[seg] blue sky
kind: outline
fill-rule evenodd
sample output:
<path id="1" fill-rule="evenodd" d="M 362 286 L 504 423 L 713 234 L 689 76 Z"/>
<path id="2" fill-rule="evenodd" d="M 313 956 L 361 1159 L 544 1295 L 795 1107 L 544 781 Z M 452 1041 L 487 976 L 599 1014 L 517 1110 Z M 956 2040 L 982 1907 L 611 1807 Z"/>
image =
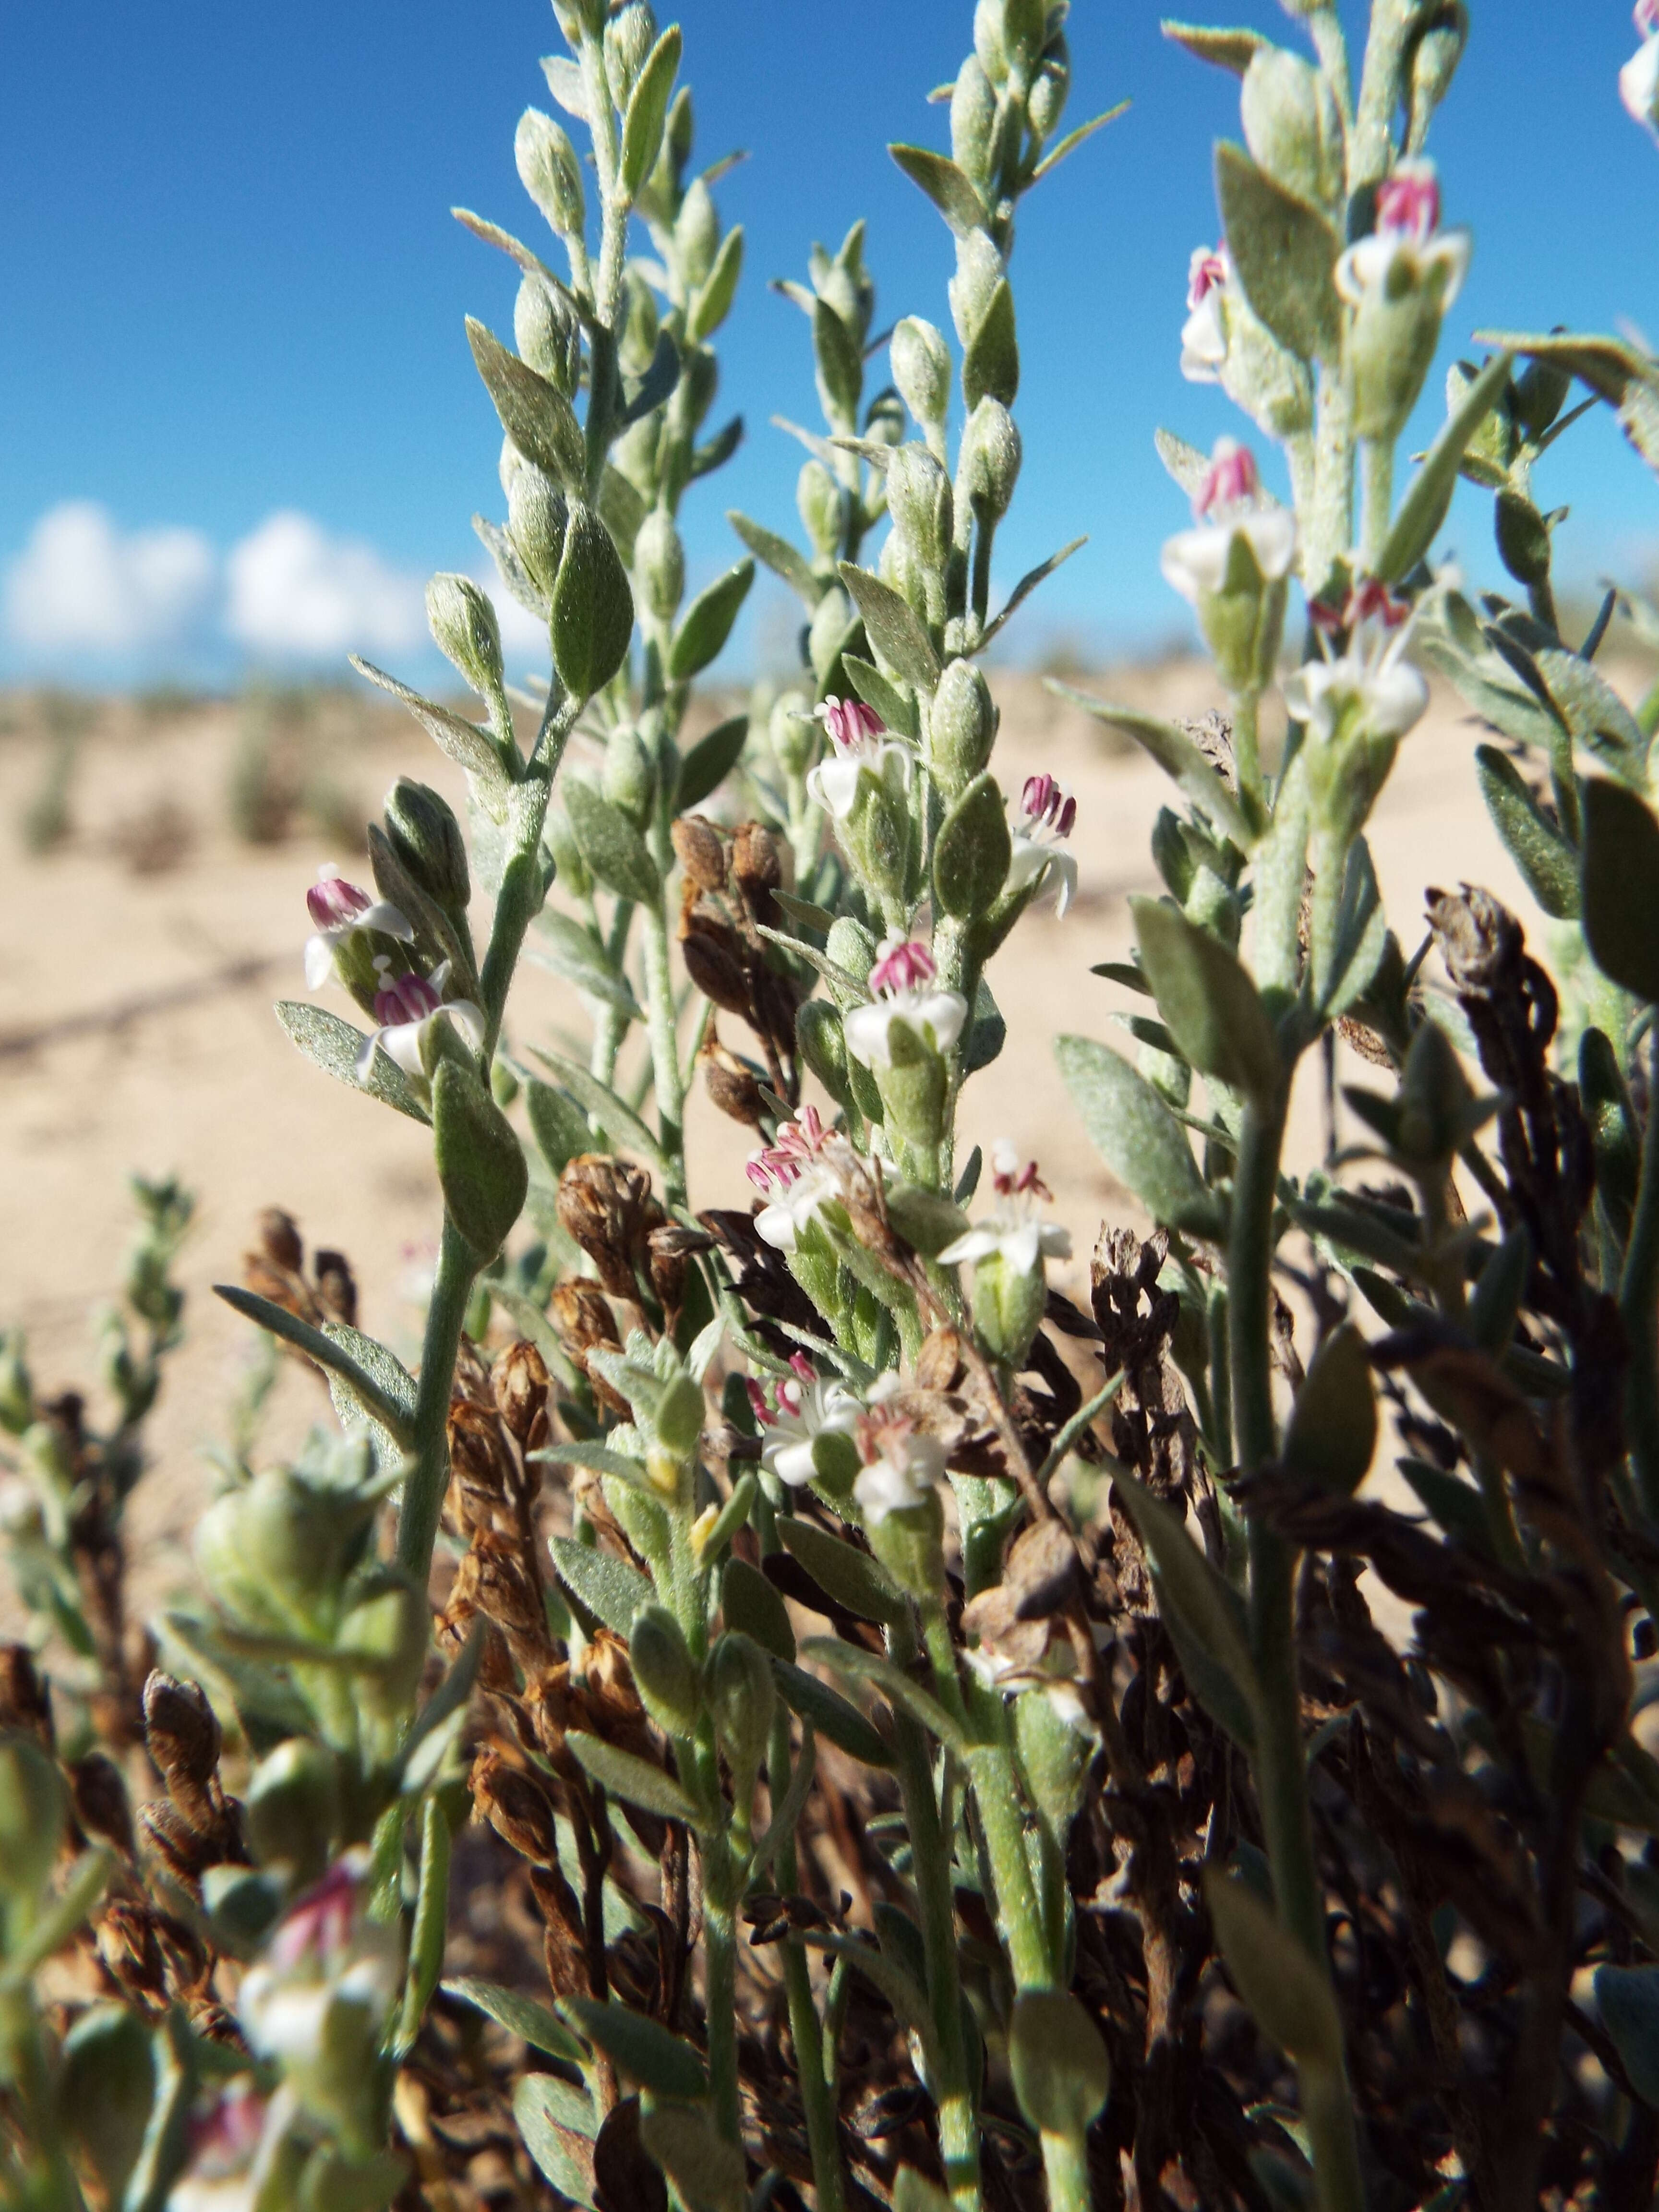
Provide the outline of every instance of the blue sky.
<path id="1" fill-rule="evenodd" d="M 462 336 L 466 311 L 510 332 L 513 273 L 447 216 L 462 202 L 532 235 L 538 222 L 513 171 L 512 130 L 523 106 L 549 104 L 536 58 L 562 46 L 545 0 L 294 0 L 276 9 L 67 0 L 10 13 L 1 105 L 0 571 L 9 571 L 0 672 L 98 680 L 229 668 L 226 606 L 255 656 L 340 665 L 341 626 L 417 669 L 422 649 L 409 635 L 410 580 L 479 561 L 467 517 L 496 507 L 496 429 Z M 1071 122 L 1127 95 L 1134 105 L 1025 203 L 1014 268 L 1022 342 L 1025 473 L 998 554 L 1004 582 L 1080 532 L 1092 541 L 1022 618 L 1028 652 L 1057 632 L 1111 648 L 1152 643 L 1180 629 L 1182 610 L 1158 577 L 1157 547 L 1185 512 L 1151 451 L 1159 422 L 1203 444 L 1237 423 L 1220 395 L 1183 384 L 1176 366 L 1188 251 L 1215 231 L 1209 149 L 1237 128 L 1237 83 L 1166 46 L 1144 0 L 1076 0 Z M 724 332 L 721 412 L 742 411 L 749 437 L 730 468 L 693 491 L 684 520 L 695 581 L 732 558 L 726 507 L 790 527 L 798 449 L 768 425 L 772 412 L 814 418 L 805 321 L 765 285 L 866 214 L 881 324 L 913 311 L 947 325 L 948 234 L 883 151 L 889 138 L 945 139 L 945 116 L 923 103 L 968 44 L 969 0 L 685 0 L 686 60 L 703 161 L 742 146 L 750 155 L 718 189 L 724 216 L 748 230 L 745 283 Z M 1474 265 L 1452 318 L 1457 338 L 1486 323 L 1607 328 L 1623 316 L 1659 336 L 1659 153 L 1619 107 L 1615 74 L 1635 42 L 1623 0 L 1474 0 L 1469 52 L 1435 132 L 1448 217 L 1475 230 Z M 1659 490 L 1606 421 L 1591 418 L 1540 473 L 1540 496 L 1573 501 L 1558 557 L 1570 575 L 1659 564 Z M 1447 538 L 1477 577 L 1492 573 L 1486 506 L 1469 495 Z M 1296 41 L 1272 0 L 1231 0 L 1223 15 Z M 102 653 L 78 641 L 98 629 L 61 602 L 76 588 L 103 607 Z"/>

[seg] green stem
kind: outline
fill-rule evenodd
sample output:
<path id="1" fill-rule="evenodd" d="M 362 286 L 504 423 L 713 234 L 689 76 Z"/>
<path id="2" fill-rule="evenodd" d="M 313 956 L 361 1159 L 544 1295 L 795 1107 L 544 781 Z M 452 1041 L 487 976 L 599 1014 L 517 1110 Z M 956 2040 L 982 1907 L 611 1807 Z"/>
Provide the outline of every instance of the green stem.
<path id="1" fill-rule="evenodd" d="M 725 2140 L 741 2144 L 738 2075 L 736 2031 L 736 1933 L 734 1908 L 723 1884 L 709 1885 L 705 1872 L 704 1935 L 708 2070 L 715 2124 Z"/>
<path id="2" fill-rule="evenodd" d="M 671 1202 L 685 1199 L 684 1138 L 684 1092 L 679 1060 L 665 907 L 647 908 L 644 947 L 647 1021 L 661 1147 L 672 1172 L 665 1195 Z"/>
<path id="3" fill-rule="evenodd" d="M 1046 1936 L 1044 1919 L 1026 1848 L 1022 1797 L 1012 1756 L 1005 1743 L 976 1746 L 967 1757 L 990 1860 L 1001 1929 L 1018 1990 L 1054 1987 L 1057 1975 Z"/>
<path id="4" fill-rule="evenodd" d="M 1349 551 L 1352 544 L 1353 451 L 1351 405 L 1342 379 L 1335 371 L 1321 371 L 1317 390 L 1316 431 L 1316 495 L 1310 514 L 1302 519 L 1306 526 L 1302 573 L 1308 596 L 1316 598 L 1328 582 L 1334 563 Z"/>
<path id="5" fill-rule="evenodd" d="M 1361 441 L 1363 495 L 1362 525 L 1362 562 L 1367 573 L 1375 574 L 1388 536 L 1392 511 L 1394 449 L 1390 441 L 1368 438 Z"/>
<path id="6" fill-rule="evenodd" d="M 835 2094 L 825 2068 L 823 2035 L 812 1991 L 809 1960 L 803 1945 L 791 1937 L 783 1945 L 783 1973 L 796 2071 L 805 2114 L 817 2212 L 842 2212 L 845 2198 Z M 774 1802 L 780 1802 L 788 1785 L 790 1769 L 789 1724 L 786 1715 L 779 1712 L 773 1721 L 769 1761 Z M 781 1840 L 775 1857 L 778 1886 L 784 1895 L 795 1893 L 799 1873 L 793 1832 Z"/>
<path id="7" fill-rule="evenodd" d="M 1261 823 L 1267 819 L 1266 793 L 1261 763 L 1259 736 L 1259 693 L 1237 694 L 1232 700 L 1233 748 L 1240 791 L 1247 801 L 1247 810 Z"/>
<path id="8" fill-rule="evenodd" d="M 412 1463 L 405 1480 L 398 1532 L 398 1559 L 424 1590 L 448 1475 L 447 1425 L 454 1369 L 466 1309 L 477 1270 L 477 1259 L 451 1221 L 446 1217 L 423 1340 L 415 1413 Z"/>
<path id="9" fill-rule="evenodd" d="M 1634 1475 L 1644 1513 L 1651 1520 L 1659 1520 L 1659 1358 L 1655 1351 L 1659 1317 L 1659 1034 L 1656 1034 L 1652 1052 L 1649 1109 L 1644 1139 L 1638 1194 L 1619 1291 L 1620 1307 L 1632 1353 L 1626 1387 L 1626 1420 Z"/>
<path id="10" fill-rule="evenodd" d="M 1086 2136 L 1063 2135 L 1043 2132 L 1040 2140 L 1048 2189 L 1049 2212 L 1090 2212 L 1093 2200 L 1088 2166 Z"/>

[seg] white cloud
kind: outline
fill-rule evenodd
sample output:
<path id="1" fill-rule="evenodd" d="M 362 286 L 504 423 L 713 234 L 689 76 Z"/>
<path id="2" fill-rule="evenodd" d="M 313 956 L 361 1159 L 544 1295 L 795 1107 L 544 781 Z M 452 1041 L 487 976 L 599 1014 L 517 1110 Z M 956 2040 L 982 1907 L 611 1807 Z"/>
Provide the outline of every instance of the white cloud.
<path id="1" fill-rule="evenodd" d="M 274 514 L 232 550 L 227 565 L 228 593 L 225 627 L 233 639 L 254 653 L 280 658 L 325 659 L 355 650 L 383 654 L 415 649 L 426 641 L 422 580 L 395 570 L 371 546 L 360 541 L 331 538 L 315 520 L 296 511 Z"/>
<path id="2" fill-rule="evenodd" d="M 191 630 L 208 608 L 215 582 L 217 560 L 207 538 L 188 528 L 161 528 L 123 533 L 106 507 L 92 501 L 67 501 L 42 515 L 6 576 L 4 598 L 7 631 L 21 646 L 47 653 L 74 649 L 103 653 L 140 653 L 176 642 Z"/>

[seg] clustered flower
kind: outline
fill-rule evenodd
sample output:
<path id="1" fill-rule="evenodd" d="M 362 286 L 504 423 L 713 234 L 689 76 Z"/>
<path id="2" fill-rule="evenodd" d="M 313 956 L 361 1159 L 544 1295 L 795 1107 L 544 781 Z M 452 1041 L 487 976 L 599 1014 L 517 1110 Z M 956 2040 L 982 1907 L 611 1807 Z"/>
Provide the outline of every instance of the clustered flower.
<path id="1" fill-rule="evenodd" d="M 812 719 L 822 721 L 832 744 L 830 754 L 809 772 L 806 781 L 809 795 L 838 822 L 850 817 L 859 794 L 860 775 L 867 775 L 880 785 L 893 785 L 901 793 L 908 790 L 915 763 L 910 747 L 890 736 L 879 716 L 861 701 L 842 701 L 831 696 L 817 708 Z"/>
<path id="2" fill-rule="evenodd" d="M 1425 678 L 1403 656 L 1413 623 L 1410 607 L 1375 579 L 1363 577 L 1352 586 L 1340 611 L 1316 600 L 1309 610 L 1327 658 L 1307 663 L 1284 684 L 1287 709 L 1320 743 L 1328 744 L 1339 731 L 1352 726 L 1382 739 L 1398 738 L 1413 728 L 1427 708 L 1429 695 Z M 1328 652 L 1330 637 L 1346 632 L 1346 649 L 1334 657 Z"/>
<path id="3" fill-rule="evenodd" d="M 1253 453 L 1238 441 L 1224 436 L 1217 441 L 1206 478 L 1193 502 L 1195 527 L 1170 538 L 1164 545 L 1160 564 L 1166 580 L 1192 604 L 1219 592 L 1226 579 L 1236 539 L 1244 539 L 1261 579 L 1270 584 L 1287 578 L 1297 554 L 1297 526 L 1294 513 L 1265 498 Z"/>
<path id="4" fill-rule="evenodd" d="M 410 943 L 416 932 L 401 910 L 389 902 L 374 901 L 367 891 L 343 878 L 330 863 L 319 868 L 319 881 L 307 891 L 307 907 L 315 930 L 305 946 L 305 974 L 308 989 L 319 989 L 335 970 L 336 956 L 351 937 L 360 931 L 374 932 Z"/>
<path id="5" fill-rule="evenodd" d="M 1074 896 L 1078 881 L 1078 863 L 1064 842 L 1076 824 L 1077 800 L 1046 772 L 1025 780 L 1018 811 L 1012 825 L 1012 850 L 1006 888 L 1017 893 L 1042 880 L 1052 881 L 1056 888 L 1056 912 L 1063 917 Z"/>
<path id="6" fill-rule="evenodd" d="M 1216 247 L 1200 246 L 1194 250 L 1189 260 L 1188 295 L 1188 315 L 1182 332 L 1181 372 L 1192 382 L 1218 382 L 1229 350 L 1224 319 L 1225 293 L 1232 275 L 1230 254 L 1224 242 Z"/>
<path id="7" fill-rule="evenodd" d="M 855 1394 L 838 1379 L 820 1377 L 805 1354 L 798 1352 L 790 1360 L 793 1375 L 774 1380 L 769 1389 L 751 1378 L 746 1382 L 750 1406 L 762 1430 L 762 1464 L 787 1486 L 800 1487 L 813 1480 L 818 1471 L 813 1450 L 819 1435 L 850 1436 L 855 1431 L 862 1405 Z"/>
<path id="8" fill-rule="evenodd" d="M 941 1054 L 950 1050 L 961 1035 L 969 1009 L 962 994 L 936 988 L 937 969 L 929 949 L 920 942 L 890 937 L 883 941 L 868 978 L 872 1002 L 851 1010 L 843 1018 L 847 1050 L 868 1066 L 884 1068 L 891 1066 L 891 1029 L 901 1019 Z"/>
<path id="9" fill-rule="evenodd" d="M 783 1252 L 794 1249 L 798 1237 L 823 1203 L 838 1195 L 841 1180 L 824 1151 L 830 1139 L 815 1107 L 804 1104 L 796 1120 L 779 1125 L 772 1144 L 750 1156 L 744 1169 L 750 1181 L 768 1201 L 756 1217 L 756 1230 L 764 1241 Z"/>
<path id="10" fill-rule="evenodd" d="M 996 1203 L 990 1215 L 956 1239 L 938 1255 L 943 1264 L 961 1264 L 998 1256 L 1018 1273 L 1030 1274 L 1042 1260 L 1070 1258 L 1072 1249 L 1070 1233 L 1060 1225 L 1043 1221 L 1041 1214 L 1054 1195 L 1041 1178 L 1035 1161 L 1022 1162 L 1012 1141 L 1003 1139 L 993 1146 L 993 1185 Z"/>
<path id="11" fill-rule="evenodd" d="M 854 1436 L 861 1467 L 854 1484 L 854 1494 L 870 1526 L 878 1527 L 889 1515 L 923 1505 L 945 1473 L 945 1450 L 940 1440 L 921 1431 L 911 1415 L 893 1401 L 903 1387 L 896 1374 L 878 1377 L 856 1419 Z"/>
<path id="12" fill-rule="evenodd" d="M 1620 97 L 1629 114 L 1659 142 L 1659 0 L 1638 0 L 1633 11 L 1634 26 L 1643 43 L 1621 70 L 1619 81 Z"/>
<path id="13" fill-rule="evenodd" d="M 1454 301 L 1467 272 L 1473 242 L 1467 228 L 1439 233 L 1440 193 L 1434 163 L 1425 160 L 1401 161 L 1377 188 L 1375 230 L 1346 249 L 1336 265 L 1335 283 L 1340 295 L 1355 307 L 1422 289 L 1432 291 L 1442 313 Z"/>

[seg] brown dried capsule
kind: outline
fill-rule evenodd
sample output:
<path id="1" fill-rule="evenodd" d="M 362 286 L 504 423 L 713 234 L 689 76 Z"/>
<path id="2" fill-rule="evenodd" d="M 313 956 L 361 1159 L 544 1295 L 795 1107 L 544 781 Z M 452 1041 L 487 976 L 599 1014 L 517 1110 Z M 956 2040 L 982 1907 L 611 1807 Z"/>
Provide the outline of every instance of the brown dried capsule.
<path id="1" fill-rule="evenodd" d="M 76 1818 L 84 1832 L 109 1843 L 125 1856 L 131 1856 L 135 1847 L 133 1820 L 125 1784 L 114 1762 L 102 1752 L 93 1752 L 71 1765 L 68 1771 Z"/>
<path id="2" fill-rule="evenodd" d="M 956 1389 L 963 1372 L 962 1342 L 958 1333 L 947 1324 L 933 1329 L 920 1346 L 915 1363 L 915 1382 L 919 1389 L 947 1392 Z"/>
<path id="3" fill-rule="evenodd" d="M 54 1733 L 48 1689 L 45 1679 L 39 1674 L 27 1647 L 20 1644 L 0 1645 L 0 1730 L 20 1732 L 31 1737 L 49 1751 L 54 1747 Z"/>
<path id="4" fill-rule="evenodd" d="M 722 1044 L 712 1030 L 699 1056 L 708 1095 L 720 1111 L 745 1126 L 758 1127 L 765 1109 L 757 1080 L 747 1065 Z"/>
<path id="5" fill-rule="evenodd" d="M 256 1231 L 261 1253 L 274 1267 L 298 1274 L 303 1267 L 304 1247 L 297 1225 L 292 1217 L 282 1208 L 272 1206 L 263 1209 L 258 1217 Z"/>
<path id="6" fill-rule="evenodd" d="M 632 1163 L 596 1152 L 573 1158 L 561 1175 L 556 1200 L 559 1222 L 593 1261 L 605 1289 L 620 1297 L 637 1297 L 635 1266 L 644 1260 L 646 1237 L 662 1218 L 661 1208 L 653 1196 L 647 1174 Z"/>
<path id="7" fill-rule="evenodd" d="M 545 1404 L 549 1386 L 549 1374 L 538 1349 L 528 1340 L 519 1340 L 508 1346 L 496 1359 L 491 1375 L 492 1389 L 497 1408 L 507 1428 L 521 1447 L 525 1445 L 537 1416 Z"/>
<path id="8" fill-rule="evenodd" d="M 511 1848 L 531 1862 L 547 1866 L 557 1865 L 556 1829 L 552 1802 L 540 1782 L 529 1772 L 509 1764 L 499 1753 L 487 1748 L 479 1752 L 471 1768 L 471 1784 L 473 1802 Z"/>
<path id="9" fill-rule="evenodd" d="M 741 823 L 733 835 L 732 872 L 743 890 L 750 896 L 780 888 L 783 880 L 782 863 L 778 844 L 771 831 L 757 822 Z"/>
<path id="10" fill-rule="evenodd" d="M 689 977 L 698 992 L 719 1009 L 746 1018 L 750 1006 L 750 987 L 736 933 L 725 924 L 696 914 L 682 917 L 681 949 Z"/>
<path id="11" fill-rule="evenodd" d="M 675 819 L 671 832 L 674 849 L 688 880 L 702 891 L 716 892 L 725 888 L 727 874 L 726 849 L 720 834 L 704 816 L 690 815 Z"/>
<path id="12" fill-rule="evenodd" d="M 221 1729 L 207 1698 L 198 1685 L 185 1683 L 158 1669 L 151 1671 L 143 1687 L 143 1704 L 146 1743 L 150 1755 L 175 1801 L 197 1826 L 192 1801 L 200 1797 L 210 1814 L 214 1808 L 209 1794 L 214 1781 L 222 1744 Z"/>
<path id="13" fill-rule="evenodd" d="M 343 1255 L 332 1250 L 320 1250 L 313 1256 L 317 1299 L 321 1307 L 332 1317 L 349 1327 L 356 1326 L 358 1291 L 349 1264 Z"/>

